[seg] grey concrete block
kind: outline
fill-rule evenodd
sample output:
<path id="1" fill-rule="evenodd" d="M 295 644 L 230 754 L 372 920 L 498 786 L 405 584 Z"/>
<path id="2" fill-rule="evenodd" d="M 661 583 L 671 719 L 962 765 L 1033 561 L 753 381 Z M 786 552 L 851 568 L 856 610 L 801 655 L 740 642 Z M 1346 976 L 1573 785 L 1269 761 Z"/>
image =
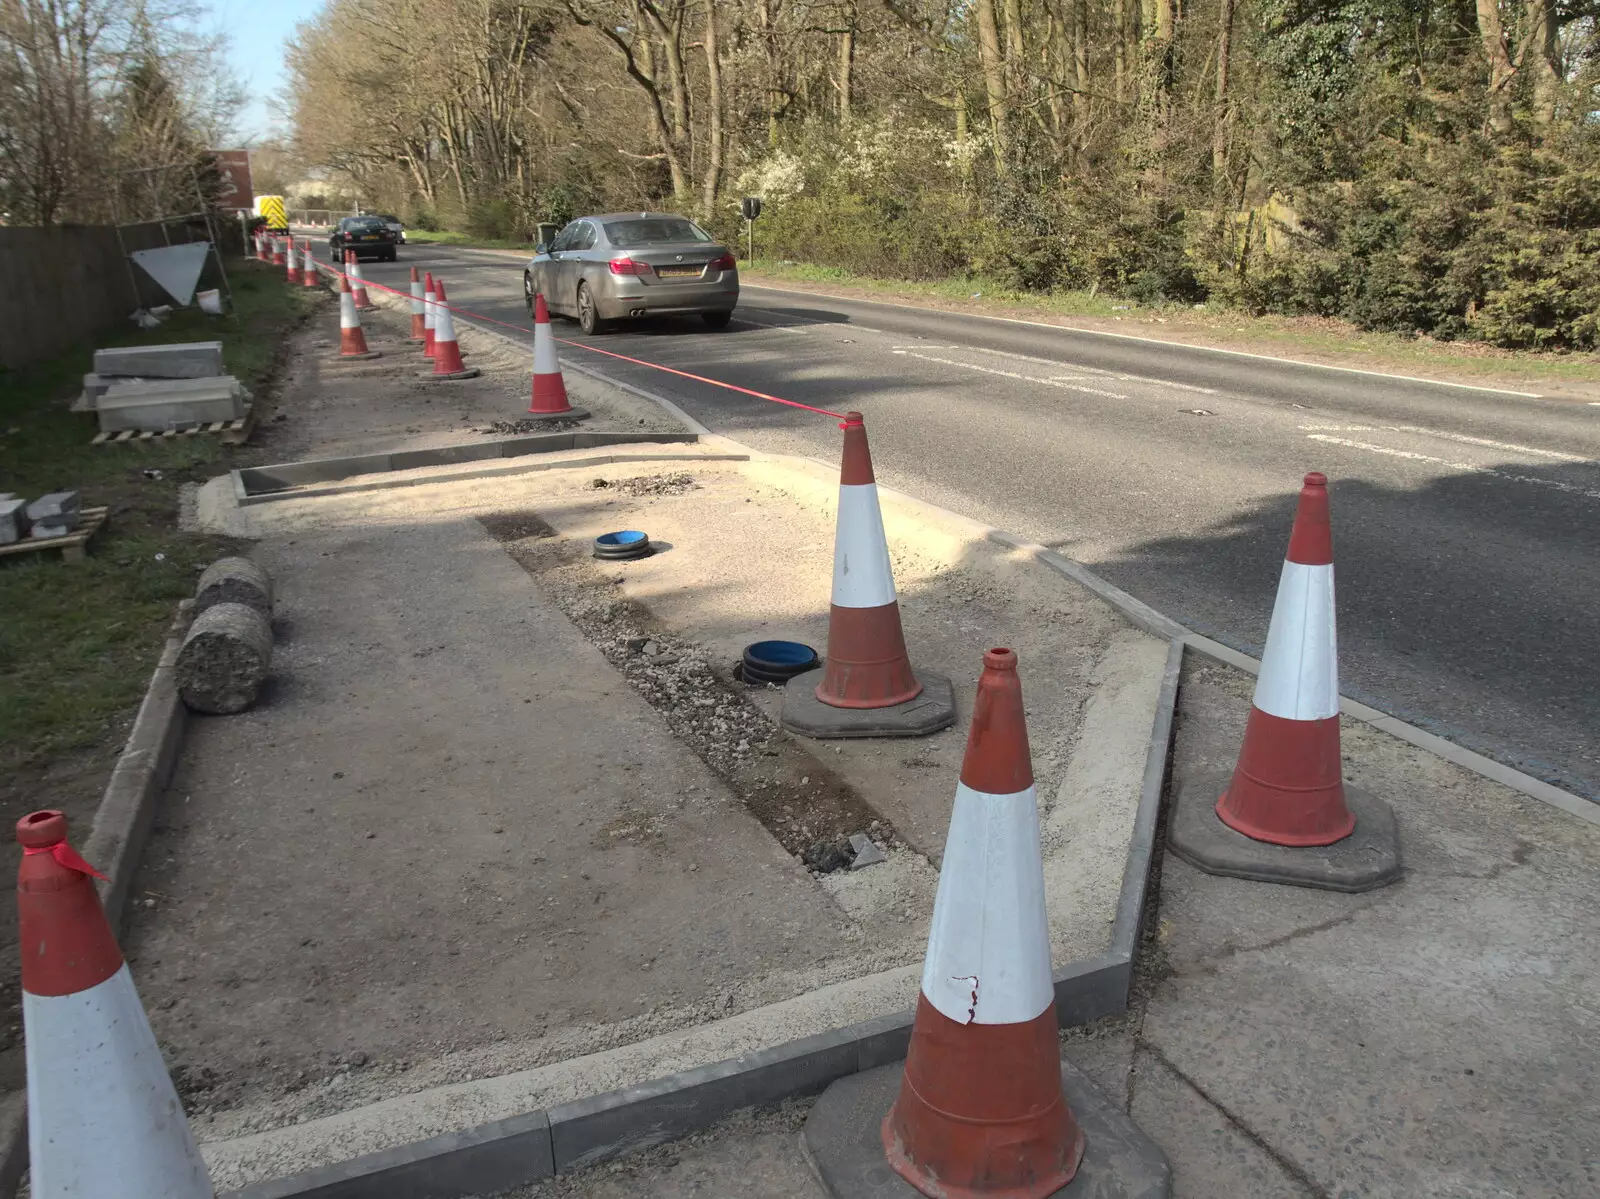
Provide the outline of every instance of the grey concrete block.
<path id="1" fill-rule="evenodd" d="M 708 1125 L 739 1109 L 777 1101 L 788 1096 L 812 1094 L 857 1069 L 858 1051 L 852 1028 L 812 1036 L 736 1058 L 550 1109 L 549 1120 L 555 1167 L 558 1174 L 656 1145 Z"/>
<path id="2" fill-rule="evenodd" d="M 952 682 L 944 676 L 918 670 L 914 675 L 923 685 L 923 692 L 906 703 L 878 709 L 848 709 L 825 704 L 814 695 L 823 667 L 792 678 L 785 686 L 781 717 L 782 727 L 801 735 L 820 739 L 925 736 L 951 726 L 956 721 L 956 709 Z"/>
<path id="3" fill-rule="evenodd" d="M 27 507 L 26 501 L 7 495 L 0 497 L 0 544 L 16 542 L 26 535 L 28 530 Z"/>
<path id="4" fill-rule="evenodd" d="M 919 1192 L 889 1167 L 880 1135 L 881 1124 L 899 1093 L 903 1064 L 895 1063 L 843 1079 L 829 1087 L 809 1114 L 802 1135 L 806 1156 L 828 1192 L 837 1199 L 919 1199 Z M 1066 1098 L 1085 1136 L 1085 1150 L 1075 1178 L 1055 1194 L 1055 1199 L 1165 1199 L 1171 1192 L 1171 1169 L 1162 1150 L 1080 1070 L 1063 1060 L 1062 1080 Z"/>
<path id="5" fill-rule="evenodd" d="M 196 384 L 200 386 L 175 386 L 158 382 L 115 385 L 100 398 L 97 409 L 102 431 L 178 429 L 220 421 L 234 421 L 244 413 L 243 395 L 235 380 L 179 380 L 176 384 Z"/>
<path id="6" fill-rule="evenodd" d="M 1169 820 L 1168 845 L 1179 857 L 1207 873 L 1251 880 L 1346 892 L 1362 892 L 1393 883 L 1403 875 L 1399 836 L 1395 815 L 1388 804 L 1360 788 L 1345 784 L 1346 803 L 1356 818 L 1354 832 L 1330 846 L 1289 848 L 1258 841 L 1223 824 L 1214 807 L 1228 785 L 1228 775 L 1207 772 L 1187 782 L 1178 789 Z"/>
<path id="7" fill-rule="evenodd" d="M 857 1049 L 858 1070 L 864 1071 L 904 1059 L 907 1053 L 914 1020 L 914 1010 L 908 1009 L 857 1024 L 853 1028 Z"/>
<path id="8" fill-rule="evenodd" d="M 74 529 L 79 522 L 81 511 L 81 497 L 77 491 L 63 491 L 45 495 L 26 505 L 26 518 L 32 526 L 60 530 L 59 532 L 34 532 L 32 536 L 39 537 L 64 535 Z"/>
<path id="9" fill-rule="evenodd" d="M 94 373 L 104 376 L 129 376 L 149 378 L 195 378 L 221 375 L 223 371 L 221 341 L 113 348 L 96 350 L 94 360 Z"/>
<path id="10" fill-rule="evenodd" d="M 102 376 L 91 371 L 83 376 L 83 388 L 78 410 L 87 411 L 94 411 L 98 406 L 99 401 L 110 387 L 129 380 L 113 376 Z"/>
<path id="11" fill-rule="evenodd" d="M 310 1170 L 291 1177 L 252 1185 L 226 1195 L 222 1199 L 447 1199 L 496 1193 L 552 1177 L 553 1169 L 549 1123 L 545 1113 L 538 1111 L 359 1157 L 346 1162 Z"/>
<path id="12" fill-rule="evenodd" d="M 29 531 L 30 538 L 43 540 L 69 536 L 74 530 L 74 526 L 65 523 L 37 522 L 32 525 Z"/>

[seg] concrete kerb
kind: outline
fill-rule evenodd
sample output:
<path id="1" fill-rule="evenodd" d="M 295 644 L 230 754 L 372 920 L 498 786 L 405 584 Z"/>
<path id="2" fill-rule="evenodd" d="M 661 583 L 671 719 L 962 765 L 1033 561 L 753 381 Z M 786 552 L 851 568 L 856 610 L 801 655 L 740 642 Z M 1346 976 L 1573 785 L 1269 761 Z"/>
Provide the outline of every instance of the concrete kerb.
<path id="1" fill-rule="evenodd" d="M 87 837 L 78 841 L 83 857 L 109 877 L 97 885 L 103 907 L 114 930 L 120 930 L 128 895 L 160 800 L 176 766 L 185 731 L 187 711 L 178 695 L 174 666 L 192 615 L 192 600 L 181 603 L 123 749 L 105 789 Z M 28 1164 L 26 1096 L 19 1094 L 0 1113 L 0 1195 L 14 1196 Z"/>

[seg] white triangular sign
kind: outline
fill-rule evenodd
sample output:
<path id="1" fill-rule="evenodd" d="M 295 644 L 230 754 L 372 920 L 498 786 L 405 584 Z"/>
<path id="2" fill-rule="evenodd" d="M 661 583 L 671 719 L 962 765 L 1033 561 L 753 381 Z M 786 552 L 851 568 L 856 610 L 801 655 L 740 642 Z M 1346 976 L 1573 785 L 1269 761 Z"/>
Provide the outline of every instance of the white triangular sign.
<path id="1" fill-rule="evenodd" d="M 187 305 L 191 300 L 210 248 L 210 242 L 193 242 L 166 247 L 134 251 L 130 257 L 163 288 L 179 306 Z"/>

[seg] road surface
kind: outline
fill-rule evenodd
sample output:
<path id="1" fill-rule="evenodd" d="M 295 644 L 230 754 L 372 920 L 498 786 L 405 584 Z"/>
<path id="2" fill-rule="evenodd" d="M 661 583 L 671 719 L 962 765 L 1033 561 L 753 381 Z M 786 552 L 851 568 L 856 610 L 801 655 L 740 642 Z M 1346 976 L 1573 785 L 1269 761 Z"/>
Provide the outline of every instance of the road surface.
<path id="1" fill-rule="evenodd" d="M 1591 799 L 1600 799 L 1600 636 L 1593 611 L 1600 570 L 1600 406 L 1349 371 L 1016 322 L 747 286 L 733 326 L 715 334 L 696 320 L 663 320 L 586 340 L 574 324 L 558 320 L 557 336 L 806 403 L 865 413 L 880 481 L 1058 549 L 1185 625 L 1257 656 L 1264 640 L 1302 473 L 1321 469 L 1331 478 L 1338 579 L 1343 692 Z M 671 399 L 711 429 L 761 449 L 836 461 L 839 433 L 831 420 L 564 345 L 561 354 Z M 411 264 L 446 278 L 452 303 L 532 332 L 521 299 L 521 260 L 501 254 L 420 245 L 404 248 L 398 265 L 366 265 L 366 277 L 403 288 Z"/>

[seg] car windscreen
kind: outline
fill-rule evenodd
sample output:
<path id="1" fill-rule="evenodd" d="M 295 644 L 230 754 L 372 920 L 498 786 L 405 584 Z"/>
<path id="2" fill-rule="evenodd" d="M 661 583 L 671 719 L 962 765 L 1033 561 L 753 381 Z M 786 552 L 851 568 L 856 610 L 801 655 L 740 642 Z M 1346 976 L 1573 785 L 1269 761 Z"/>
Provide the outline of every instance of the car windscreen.
<path id="1" fill-rule="evenodd" d="M 612 245 L 619 248 L 638 248 L 656 244 L 692 242 L 710 243 L 711 237 L 685 218 L 643 218 L 605 222 L 606 234 Z"/>
<path id="2" fill-rule="evenodd" d="M 366 231 L 387 228 L 384 219 L 377 217 L 364 217 L 360 218 L 348 219 L 344 222 L 344 229 Z"/>

